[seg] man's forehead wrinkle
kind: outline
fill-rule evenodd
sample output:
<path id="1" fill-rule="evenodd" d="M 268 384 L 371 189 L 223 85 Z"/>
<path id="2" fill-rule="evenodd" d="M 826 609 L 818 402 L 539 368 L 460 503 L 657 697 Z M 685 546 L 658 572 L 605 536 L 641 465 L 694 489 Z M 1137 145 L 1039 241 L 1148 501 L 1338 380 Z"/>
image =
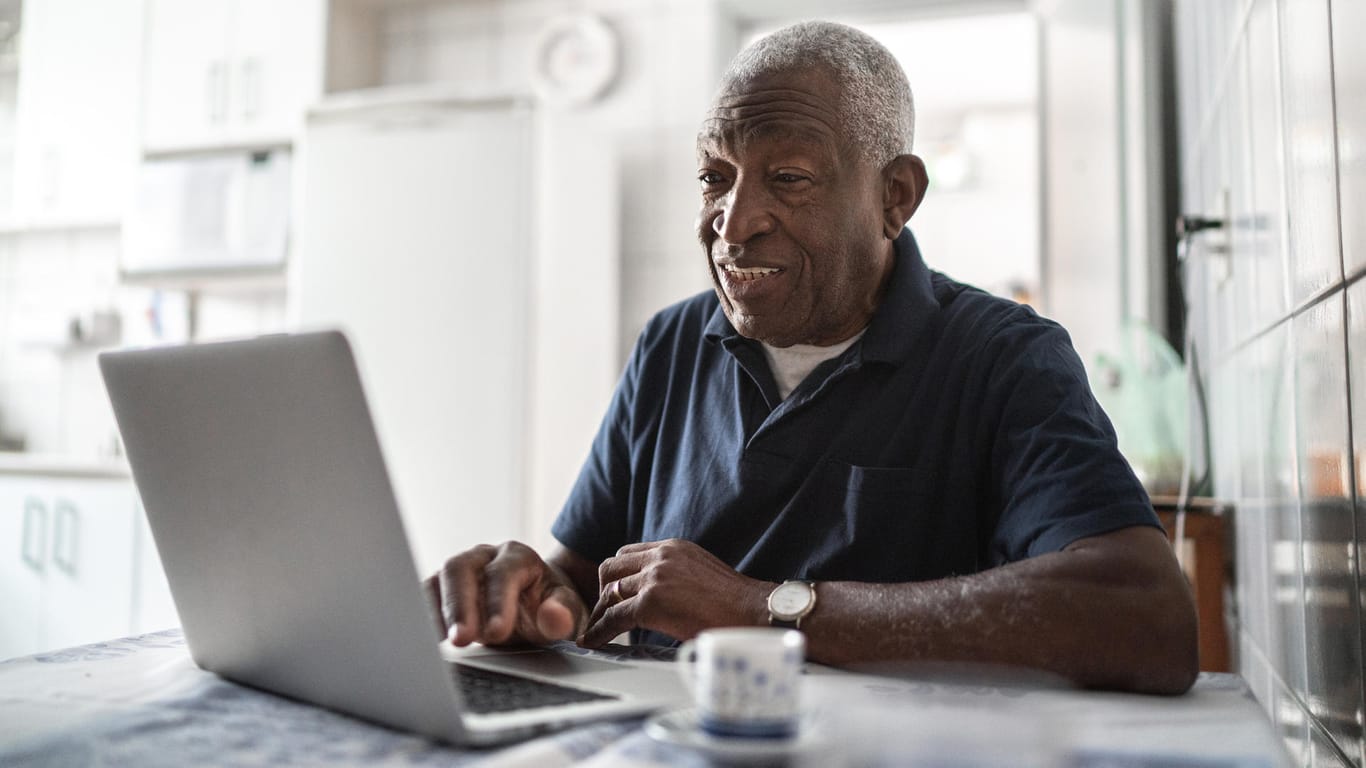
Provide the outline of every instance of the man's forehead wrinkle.
<path id="1" fill-rule="evenodd" d="M 824 131 L 812 126 L 797 123 L 778 114 L 761 120 L 749 121 L 730 121 L 711 123 L 698 133 L 698 154 L 701 159 L 718 159 L 731 153 L 728 147 L 737 148 L 749 147 L 753 142 L 765 140 L 784 142 L 789 149 L 806 150 L 823 154 L 838 154 L 838 145 L 832 132 Z"/>
<path id="2" fill-rule="evenodd" d="M 724 142 L 746 141 L 763 137 L 786 138 L 805 140 L 828 145 L 841 135 L 840 128 L 835 122 L 835 113 L 802 102 L 782 101 L 768 101 L 761 104 L 748 104 L 737 106 L 714 106 L 702 123 L 698 135 L 699 142 L 709 141 Z"/>
<path id="3" fill-rule="evenodd" d="M 731 110 L 725 113 L 714 112 L 704 120 L 702 133 L 715 136 L 743 134 L 749 136 L 761 133 L 767 134 L 788 133 L 795 136 L 807 136 L 824 139 L 838 134 L 839 128 L 828 115 L 799 108 L 793 109 L 788 105 L 775 105 L 771 108 L 760 110 Z"/>
<path id="4" fill-rule="evenodd" d="M 718 99 L 709 112 L 709 119 L 730 120 L 742 120 L 772 112 L 787 112 L 807 117 L 834 127 L 830 123 L 831 118 L 838 113 L 838 107 L 803 91 L 793 90 L 773 90 L 767 91 L 746 93 Z"/>
<path id="5" fill-rule="evenodd" d="M 781 110 L 775 110 L 741 118 L 727 118 L 711 117 L 704 121 L 698 136 L 715 137 L 729 137 L 741 132 L 747 135 L 759 133 L 770 134 L 785 134 L 795 136 L 806 136 L 821 139 L 836 134 L 836 127 L 825 121 L 812 121 L 806 113 Z"/>
<path id="6" fill-rule="evenodd" d="M 799 144 L 823 148 L 831 146 L 833 135 L 810 126 L 792 122 L 776 115 L 770 118 L 754 121 L 746 125 L 741 136 L 743 143 L 766 138 L 794 142 Z"/>

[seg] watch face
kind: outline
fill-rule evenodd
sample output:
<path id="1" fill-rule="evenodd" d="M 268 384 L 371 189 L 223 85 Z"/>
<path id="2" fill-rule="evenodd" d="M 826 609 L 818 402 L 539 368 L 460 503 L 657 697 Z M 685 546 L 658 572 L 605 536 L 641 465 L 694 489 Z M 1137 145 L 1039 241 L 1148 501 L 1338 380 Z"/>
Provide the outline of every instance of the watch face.
<path id="1" fill-rule="evenodd" d="M 771 594 L 769 603 L 771 612 L 779 618 L 794 618 L 801 615 L 807 608 L 811 601 L 811 590 L 809 586 L 803 583 L 795 583 L 789 582 L 781 585 Z"/>

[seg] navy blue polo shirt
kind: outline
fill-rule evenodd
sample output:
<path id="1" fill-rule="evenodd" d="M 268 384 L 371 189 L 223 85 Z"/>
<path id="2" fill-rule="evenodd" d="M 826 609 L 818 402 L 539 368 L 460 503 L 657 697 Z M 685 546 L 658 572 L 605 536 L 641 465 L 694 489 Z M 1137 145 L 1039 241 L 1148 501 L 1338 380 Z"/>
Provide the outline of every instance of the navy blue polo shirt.
<path id="1" fill-rule="evenodd" d="M 1159 526 L 1146 493 L 1119 452 L 1111 424 L 1090 391 L 1085 372 L 1065 330 L 1026 307 L 965 286 L 927 268 L 908 229 L 895 240 L 896 261 L 886 294 L 863 337 L 838 357 L 821 364 L 783 401 L 758 342 L 739 336 L 711 291 L 663 310 L 648 323 L 637 342 L 583 469 L 551 531 L 567 548 L 599 562 L 627 543 L 677 538 L 694 541 L 742 573 L 758 578 L 906 582 L 966 574 L 1063 548 L 1075 540 L 1135 525 Z"/>

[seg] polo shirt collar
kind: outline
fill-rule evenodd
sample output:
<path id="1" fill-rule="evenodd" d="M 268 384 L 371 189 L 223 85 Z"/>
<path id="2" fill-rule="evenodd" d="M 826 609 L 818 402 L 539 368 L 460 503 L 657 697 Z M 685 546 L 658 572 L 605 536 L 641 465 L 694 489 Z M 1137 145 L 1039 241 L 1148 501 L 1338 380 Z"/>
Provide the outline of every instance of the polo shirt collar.
<path id="1" fill-rule="evenodd" d="M 915 240 L 909 229 L 904 229 L 894 242 L 894 266 L 886 292 L 860 343 L 862 360 L 898 364 L 905 361 L 913 345 L 908 342 L 916 337 L 940 306 L 933 293 L 930 272 L 922 258 Z M 730 351 L 745 340 L 730 324 L 718 302 L 704 331 L 705 339 L 719 342 Z"/>
<path id="2" fill-rule="evenodd" d="M 877 361 L 899 364 L 905 362 L 913 347 L 912 341 L 918 337 L 940 306 L 934 294 L 930 272 L 923 260 L 914 237 L 908 228 L 904 228 L 894 243 L 895 265 L 885 296 L 876 311 L 862 340 L 862 356 L 865 361 Z"/>

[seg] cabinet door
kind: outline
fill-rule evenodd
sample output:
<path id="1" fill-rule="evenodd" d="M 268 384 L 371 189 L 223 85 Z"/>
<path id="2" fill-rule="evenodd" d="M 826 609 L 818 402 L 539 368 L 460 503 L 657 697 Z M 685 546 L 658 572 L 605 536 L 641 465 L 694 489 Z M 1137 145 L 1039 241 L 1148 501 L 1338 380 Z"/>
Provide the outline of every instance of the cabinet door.
<path id="1" fill-rule="evenodd" d="M 322 0 L 239 0 L 235 5 L 229 49 L 232 55 L 231 88 L 232 124 L 235 141 L 260 144 L 286 143 L 298 135 L 306 107 L 321 95 L 323 83 L 323 45 L 325 10 Z"/>
<path id="2" fill-rule="evenodd" d="M 134 554 L 134 580 L 132 622 L 131 633 L 139 634 L 180 626 L 179 619 L 154 539 L 151 535 L 145 512 L 139 502 L 135 513 L 136 543 Z"/>
<path id="3" fill-rule="evenodd" d="M 138 0 L 45 0 L 24 4 L 13 134 L 14 149 L 13 212 L 18 219 L 114 221 L 122 210 L 136 157 L 140 29 Z"/>
<path id="4" fill-rule="evenodd" d="M 322 93 L 323 47 L 326 17 L 324 0 L 148 0 L 145 51 L 144 150 L 152 152 L 232 146 L 289 144 L 298 133 L 305 107 Z"/>
<path id="5" fill-rule="evenodd" d="M 43 648 L 57 648 L 126 636 L 131 628 L 135 505 L 132 484 L 126 480 L 81 480 L 54 481 L 50 492 L 52 515 L 49 563 L 44 575 L 41 640 Z"/>
<path id="6" fill-rule="evenodd" d="M 147 151 L 161 151 L 211 145 L 218 141 L 229 128 L 232 68 L 227 45 L 231 32 L 232 4 L 229 0 L 147 0 L 145 40 L 143 146 Z"/>
<path id="7" fill-rule="evenodd" d="M 37 489 L 25 480 L 0 476 L 0 607 L 0 660 L 33 652 L 39 649 L 39 607 L 48 532 L 50 528 L 50 512 L 36 493 Z"/>

